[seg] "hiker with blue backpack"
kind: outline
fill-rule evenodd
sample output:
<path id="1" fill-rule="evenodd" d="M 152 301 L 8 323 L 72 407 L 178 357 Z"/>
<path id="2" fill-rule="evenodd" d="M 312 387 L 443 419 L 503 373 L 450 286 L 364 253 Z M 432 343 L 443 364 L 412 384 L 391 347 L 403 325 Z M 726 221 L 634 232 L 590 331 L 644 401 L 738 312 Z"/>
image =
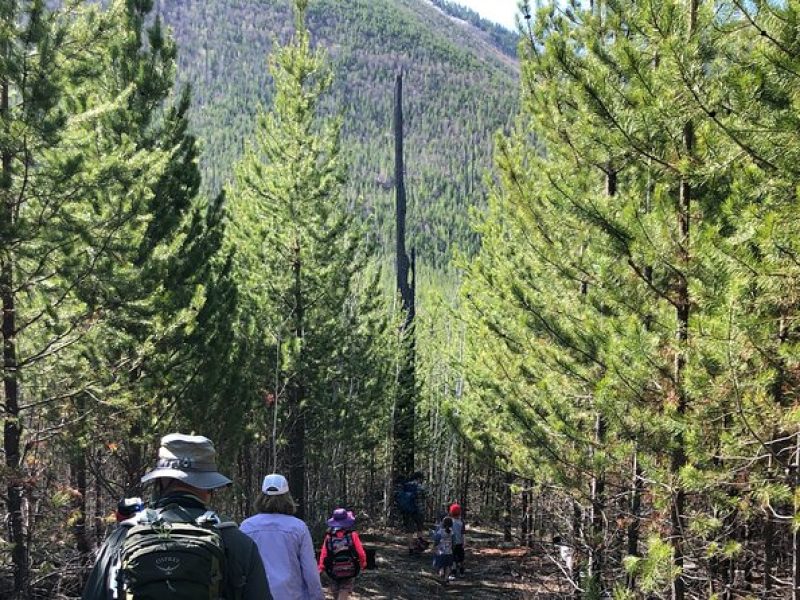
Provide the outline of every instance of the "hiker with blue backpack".
<path id="1" fill-rule="evenodd" d="M 320 573 L 325 572 L 332 580 L 332 590 L 334 600 L 347 600 L 354 589 L 355 578 L 367 565 L 367 557 L 357 532 L 354 530 L 355 516 L 344 508 L 337 508 L 327 521 L 328 529 L 322 544 L 318 566 Z"/>
<path id="2" fill-rule="evenodd" d="M 421 471 L 417 471 L 407 480 L 399 485 L 396 495 L 396 501 L 398 509 L 403 519 L 403 525 L 408 537 L 408 554 L 421 554 L 429 544 L 422 535 L 424 524 L 424 500 L 426 492 L 424 486 L 424 476 Z"/>
<path id="3" fill-rule="evenodd" d="M 224 519 L 208 508 L 214 490 L 231 485 L 231 480 L 217 472 L 212 441 L 202 436 L 175 434 L 162 437 L 156 467 L 145 475 L 140 481 L 153 484 L 156 499 L 153 507 L 141 510 L 121 522 L 103 545 L 83 591 L 82 600 L 145 600 L 167 598 L 174 600 L 261 600 L 272 599 L 261 558 L 255 544 L 237 528 L 235 523 Z"/>

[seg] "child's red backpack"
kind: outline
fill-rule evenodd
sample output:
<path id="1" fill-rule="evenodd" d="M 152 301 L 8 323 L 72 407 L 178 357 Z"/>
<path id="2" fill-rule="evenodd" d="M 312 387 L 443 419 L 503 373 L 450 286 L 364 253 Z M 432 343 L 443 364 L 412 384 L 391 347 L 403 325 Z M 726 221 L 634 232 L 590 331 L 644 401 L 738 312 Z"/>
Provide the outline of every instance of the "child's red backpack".
<path id="1" fill-rule="evenodd" d="M 324 562 L 325 572 L 333 579 L 338 581 L 355 577 L 360 573 L 360 565 L 350 532 L 342 530 L 329 533 L 326 540 L 326 556 Z"/>

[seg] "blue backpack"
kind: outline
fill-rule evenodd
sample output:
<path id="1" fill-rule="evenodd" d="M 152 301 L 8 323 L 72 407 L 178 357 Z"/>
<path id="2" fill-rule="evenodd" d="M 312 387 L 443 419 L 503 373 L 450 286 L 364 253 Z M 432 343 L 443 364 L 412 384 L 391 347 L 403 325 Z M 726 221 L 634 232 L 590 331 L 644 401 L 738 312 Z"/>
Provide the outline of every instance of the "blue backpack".
<path id="1" fill-rule="evenodd" d="M 417 485 L 413 482 L 406 482 L 403 486 L 402 490 L 398 493 L 397 500 L 398 507 L 402 514 L 416 514 L 418 510 L 416 499 L 418 491 Z"/>

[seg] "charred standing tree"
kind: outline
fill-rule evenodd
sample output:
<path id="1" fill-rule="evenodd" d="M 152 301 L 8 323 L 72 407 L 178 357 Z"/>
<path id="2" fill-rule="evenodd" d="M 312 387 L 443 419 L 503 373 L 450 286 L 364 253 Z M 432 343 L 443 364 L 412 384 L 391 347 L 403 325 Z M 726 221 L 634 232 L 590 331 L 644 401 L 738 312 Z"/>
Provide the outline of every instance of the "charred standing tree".
<path id="1" fill-rule="evenodd" d="M 396 216 L 396 266 L 397 288 L 402 304 L 403 318 L 400 331 L 401 351 L 397 373 L 398 381 L 394 410 L 393 433 L 393 471 L 394 479 L 409 474 L 414 470 L 415 434 L 414 430 L 416 395 L 415 364 L 415 337 L 414 328 L 415 306 L 415 259 L 413 249 L 410 258 L 406 250 L 405 238 L 406 228 L 406 194 L 404 182 L 403 137 L 402 74 L 398 74 L 396 78 L 394 116 L 395 156 Z"/>

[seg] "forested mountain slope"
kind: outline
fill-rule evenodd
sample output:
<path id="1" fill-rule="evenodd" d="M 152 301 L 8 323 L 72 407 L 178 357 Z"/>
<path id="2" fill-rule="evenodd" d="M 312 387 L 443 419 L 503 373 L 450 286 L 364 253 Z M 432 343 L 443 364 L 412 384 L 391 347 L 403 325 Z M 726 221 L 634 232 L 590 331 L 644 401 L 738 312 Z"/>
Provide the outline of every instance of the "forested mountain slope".
<path id="1" fill-rule="evenodd" d="M 384 247 L 389 248 L 393 222 L 393 170 L 392 111 L 394 75 L 401 68 L 405 73 L 407 180 L 411 199 L 410 234 L 422 260 L 430 265 L 449 262 L 451 244 L 474 246 L 474 236 L 468 229 L 468 206 L 483 204 L 482 173 L 489 166 L 493 132 L 506 126 L 515 110 L 518 69 L 516 60 L 493 45 L 489 34 L 466 22 L 456 21 L 425 0 L 320 0 L 309 3 L 309 22 L 313 40 L 328 52 L 335 71 L 334 88 L 328 102 L 330 110 L 341 114 L 344 122 L 343 147 L 351 169 L 348 194 L 365 200 L 365 209 L 375 215 L 375 228 Z M 204 144 L 202 166 L 208 188 L 217 189 L 230 179 L 232 164 L 252 130 L 257 106 L 270 100 L 271 89 L 266 60 L 275 40 L 285 41 L 293 30 L 289 6 L 284 0 L 176 0 L 161 4 L 162 17 L 173 29 L 179 46 L 179 78 L 193 86 L 192 126 Z"/>
<path id="2" fill-rule="evenodd" d="M 460 4 L 455 0 L 426 0 L 452 18 L 462 21 L 483 31 L 493 45 L 510 56 L 517 57 L 518 34 L 497 23 L 491 21 L 482 17 L 476 12 Z"/>

